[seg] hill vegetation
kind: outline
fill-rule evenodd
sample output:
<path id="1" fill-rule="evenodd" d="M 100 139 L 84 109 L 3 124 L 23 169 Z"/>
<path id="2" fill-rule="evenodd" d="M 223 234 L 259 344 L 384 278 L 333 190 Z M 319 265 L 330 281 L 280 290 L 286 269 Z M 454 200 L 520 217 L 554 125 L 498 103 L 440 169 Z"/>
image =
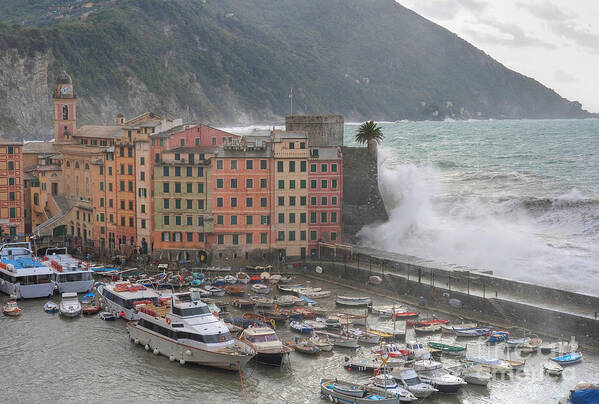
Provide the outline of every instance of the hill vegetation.
<path id="1" fill-rule="evenodd" d="M 79 111 L 83 122 L 106 121 L 119 111 L 131 116 L 149 108 L 157 112 L 215 123 L 270 121 L 289 112 L 288 92 L 293 85 L 295 113 L 340 113 L 353 120 L 371 118 L 381 120 L 415 119 L 520 118 L 588 117 L 578 102 L 570 102 L 534 80 L 510 70 L 450 32 L 390 0 L 117 0 L 94 2 L 75 0 L 14 0 L 0 8 L 0 55 L 12 55 L 0 71 L 0 95 L 17 104 L 10 94 L 10 77 L 32 74 L 36 69 L 26 67 L 40 54 L 47 62 L 47 90 L 52 88 L 53 78 L 63 68 L 72 75 L 82 105 Z M 0 129 L 13 135 L 28 126 L 26 121 L 0 106 Z M 10 71 L 16 57 L 25 67 L 22 72 Z"/>

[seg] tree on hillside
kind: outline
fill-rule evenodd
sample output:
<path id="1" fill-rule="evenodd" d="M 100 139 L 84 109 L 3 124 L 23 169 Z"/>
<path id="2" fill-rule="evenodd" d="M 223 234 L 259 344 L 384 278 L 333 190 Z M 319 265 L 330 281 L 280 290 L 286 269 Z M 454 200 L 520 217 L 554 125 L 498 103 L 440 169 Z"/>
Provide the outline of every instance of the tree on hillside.
<path id="1" fill-rule="evenodd" d="M 381 143 L 384 138 L 384 135 L 380 126 L 378 126 L 375 122 L 371 120 L 363 123 L 359 128 L 355 136 L 355 142 L 362 144 L 366 143 L 370 151 L 376 153 L 377 145 Z"/>

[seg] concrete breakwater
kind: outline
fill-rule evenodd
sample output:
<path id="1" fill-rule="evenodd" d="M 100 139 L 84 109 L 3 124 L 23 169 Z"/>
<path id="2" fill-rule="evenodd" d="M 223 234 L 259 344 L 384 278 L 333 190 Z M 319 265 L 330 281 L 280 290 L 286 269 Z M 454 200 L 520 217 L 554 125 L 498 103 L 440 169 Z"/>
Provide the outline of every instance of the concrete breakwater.
<path id="1" fill-rule="evenodd" d="M 559 338 L 569 338 L 574 335 L 578 341 L 594 349 L 599 349 L 599 321 L 596 317 L 599 311 L 599 297 L 560 290 L 499 277 L 458 266 L 438 264 L 430 261 L 357 246 L 350 246 L 342 253 L 321 247 L 321 259 L 305 266 L 314 276 L 347 284 L 363 290 L 375 290 L 411 303 L 419 303 L 423 297 L 426 307 L 481 321 L 485 321 L 510 328 L 523 328 L 539 334 Z M 377 286 L 368 284 L 371 275 L 377 275 L 383 278 L 382 284 Z M 316 265 L 324 268 L 321 275 L 314 271 Z"/>

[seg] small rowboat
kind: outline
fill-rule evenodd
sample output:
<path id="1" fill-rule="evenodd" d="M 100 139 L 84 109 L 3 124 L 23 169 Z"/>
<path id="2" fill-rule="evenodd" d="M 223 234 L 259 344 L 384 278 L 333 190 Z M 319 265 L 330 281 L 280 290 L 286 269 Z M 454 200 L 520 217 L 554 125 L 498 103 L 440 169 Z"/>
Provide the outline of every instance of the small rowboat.
<path id="1" fill-rule="evenodd" d="M 252 287 L 253 292 L 259 294 L 269 294 L 271 291 L 271 289 L 267 286 L 263 284 L 253 284 Z"/>
<path id="2" fill-rule="evenodd" d="M 85 315 L 90 315 L 95 314 L 99 312 L 101 308 L 99 305 L 85 304 L 84 306 L 83 304 L 82 313 Z"/>
<path id="3" fill-rule="evenodd" d="M 337 296 L 335 301 L 337 305 L 341 305 L 358 307 L 363 306 L 368 306 L 372 304 L 372 299 L 369 297 L 357 297 L 341 296 Z"/>
<path id="4" fill-rule="evenodd" d="M 310 343 L 318 348 L 322 351 L 324 352 L 328 352 L 332 351 L 334 345 L 328 338 L 324 337 L 319 337 L 318 335 L 314 335 L 309 339 L 309 343 Z"/>
<path id="5" fill-rule="evenodd" d="M 233 307 L 240 309 L 249 309 L 254 307 L 256 303 L 248 299 L 234 299 L 231 303 Z"/>
<path id="6" fill-rule="evenodd" d="M 414 326 L 414 331 L 418 334 L 430 334 L 441 331 L 441 325 L 439 324 L 427 324 L 425 325 L 418 325 Z"/>
<path id="7" fill-rule="evenodd" d="M 444 353 L 451 355 L 461 355 L 465 353 L 466 352 L 466 348 L 461 346 L 456 346 L 435 342 L 428 342 L 428 347 L 432 348 L 433 349 L 439 350 Z"/>
<path id="8" fill-rule="evenodd" d="M 295 331 L 300 333 L 304 333 L 307 334 L 312 333 L 313 329 L 313 328 L 306 324 L 302 322 L 295 321 L 291 321 L 290 324 L 290 328 Z"/>
<path id="9" fill-rule="evenodd" d="M 321 352 L 321 350 L 317 347 L 309 342 L 305 340 L 300 341 L 296 340 L 295 342 L 287 342 L 287 345 L 291 347 L 297 352 L 310 355 L 315 355 Z"/>
<path id="10" fill-rule="evenodd" d="M 251 296 L 250 299 L 255 305 L 257 307 L 271 309 L 274 307 L 275 301 L 272 299 L 262 296 Z"/>
<path id="11" fill-rule="evenodd" d="M 454 329 L 454 330 L 456 337 L 477 337 L 489 334 L 490 330 L 490 328 L 478 327 L 474 328 L 466 329 Z"/>
<path id="12" fill-rule="evenodd" d="M 298 295 L 312 299 L 315 299 L 328 297 L 332 294 L 331 293 L 330 291 L 303 291 L 298 293 L 300 294 Z"/>
<path id="13" fill-rule="evenodd" d="M 277 298 L 277 304 L 280 306 L 291 306 L 295 305 L 304 304 L 304 301 L 300 298 L 296 296 L 290 295 L 282 295 Z"/>
<path id="14" fill-rule="evenodd" d="M 293 313 L 301 315 L 305 318 L 312 319 L 316 318 L 315 317 L 315 313 L 311 310 L 307 308 L 297 307 L 296 306 L 293 310 Z"/>
<path id="15" fill-rule="evenodd" d="M 394 315 L 395 319 L 400 320 L 415 318 L 419 316 L 419 312 L 403 312 L 399 313 L 394 313 Z"/>
<path id="16" fill-rule="evenodd" d="M 395 394 L 392 394 L 386 391 L 382 391 L 381 393 L 370 393 L 365 387 L 351 383 L 340 381 L 336 379 L 321 379 L 320 383 L 321 389 L 321 393 L 332 402 L 338 402 L 358 404 L 370 404 L 374 403 L 385 404 L 398 404 L 398 399 Z"/>
<path id="17" fill-rule="evenodd" d="M 315 331 L 316 335 L 317 335 L 321 338 L 326 338 L 336 346 L 346 348 L 358 349 L 359 345 L 358 340 L 359 339 L 346 336 L 323 331 Z"/>
<path id="18" fill-rule="evenodd" d="M 250 277 L 247 273 L 243 272 L 238 272 L 236 275 L 236 277 L 237 281 L 243 284 L 248 284 L 250 281 Z"/>
<path id="19" fill-rule="evenodd" d="M 313 320 L 308 319 L 303 321 L 303 323 L 315 330 L 322 330 L 326 329 L 326 325 L 325 321 L 321 319 Z"/>
<path id="20" fill-rule="evenodd" d="M 521 355 L 522 354 L 527 354 L 532 353 L 537 351 L 539 347 L 542 343 L 542 340 L 539 338 L 531 338 L 530 340 L 524 343 L 519 347 Z"/>
<path id="21" fill-rule="evenodd" d="M 44 306 L 44 311 L 48 313 L 57 313 L 59 309 L 58 305 L 56 303 L 49 301 Z"/>
<path id="22" fill-rule="evenodd" d="M 462 330 L 476 328 L 478 325 L 475 323 L 463 323 L 461 324 L 443 324 L 442 327 L 442 333 L 453 334 L 455 333 L 455 330 Z"/>
<path id="23" fill-rule="evenodd" d="M 230 285 L 236 284 L 237 282 L 237 278 L 235 276 L 231 275 L 226 275 L 224 278 L 225 282 Z"/>
<path id="24" fill-rule="evenodd" d="M 209 285 L 205 287 L 205 290 L 211 293 L 212 296 L 221 297 L 225 295 L 225 290 L 215 286 Z"/>
<path id="25" fill-rule="evenodd" d="M 2 311 L 4 315 L 14 317 L 18 316 L 21 314 L 21 310 L 18 306 L 16 301 L 12 300 L 10 300 L 2 307 Z"/>
<path id="26" fill-rule="evenodd" d="M 509 333 L 506 331 L 495 331 L 491 333 L 486 342 L 489 343 L 494 343 L 506 341 L 509 337 Z"/>
<path id="27" fill-rule="evenodd" d="M 546 373 L 553 376 L 561 376 L 562 373 L 564 369 L 561 365 L 555 362 L 551 361 L 545 361 L 543 364 L 543 368 Z"/>
<path id="28" fill-rule="evenodd" d="M 446 319 L 435 319 L 431 320 L 421 320 L 417 321 L 413 320 L 408 320 L 406 321 L 406 325 L 407 327 L 418 326 L 426 325 L 439 324 L 439 325 L 444 324 L 448 324 L 450 320 Z"/>
<path id="29" fill-rule="evenodd" d="M 234 296 L 240 296 L 244 294 L 244 289 L 242 285 L 229 285 L 224 287 L 224 289 L 227 294 Z"/>
<path id="30" fill-rule="evenodd" d="M 116 320 L 116 316 L 113 313 L 109 312 L 103 312 L 99 314 L 100 319 L 101 319 L 105 321 L 114 321 Z"/>
<path id="31" fill-rule="evenodd" d="M 583 357 L 582 353 L 578 352 L 573 352 L 567 354 L 551 358 L 551 360 L 561 365 L 566 365 L 573 364 L 579 362 L 583 359 Z"/>
<path id="32" fill-rule="evenodd" d="M 525 338 L 510 339 L 506 341 L 506 344 L 508 348 L 513 349 L 517 348 L 521 346 L 525 343 L 529 341 L 531 339 L 528 337 L 523 337 Z"/>

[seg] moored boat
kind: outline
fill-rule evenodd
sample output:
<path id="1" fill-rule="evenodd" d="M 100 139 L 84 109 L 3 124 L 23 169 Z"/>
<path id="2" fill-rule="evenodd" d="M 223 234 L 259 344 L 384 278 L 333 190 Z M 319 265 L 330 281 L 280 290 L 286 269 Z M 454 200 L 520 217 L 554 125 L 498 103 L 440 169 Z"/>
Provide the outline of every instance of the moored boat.
<path id="1" fill-rule="evenodd" d="M 59 309 L 58 305 L 55 303 L 51 301 L 49 301 L 45 303 L 44 307 L 44 311 L 48 313 L 57 313 Z"/>
<path id="2" fill-rule="evenodd" d="M 225 290 L 216 286 L 211 285 L 207 285 L 206 287 L 205 285 L 205 290 L 211 293 L 211 295 L 217 297 L 221 297 L 225 295 Z"/>
<path id="3" fill-rule="evenodd" d="M 236 275 L 236 277 L 237 281 L 243 284 L 248 284 L 250 281 L 250 277 L 247 273 L 243 272 L 238 272 Z"/>
<path id="4" fill-rule="evenodd" d="M 437 342 L 429 341 L 427 346 L 433 349 L 439 350 L 443 353 L 450 355 L 464 355 L 466 351 L 466 348 L 461 346 L 451 345 Z"/>
<path id="5" fill-rule="evenodd" d="M 394 379 L 403 385 L 403 387 L 413 394 L 415 397 L 424 399 L 428 397 L 432 394 L 439 391 L 431 385 L 427 383 L 422 382 L 419 377 L 417 373 L 413 369 L 407 368 L 399 368 L 401 369 L 394 370 L 392 374 L 391 374 Z"/>
<path id="6" fill-rule="evenodd" d="M 384 373 L 371 378 L 366 386 L 370 388 L 370 391 L 380 391 L 379 389 L 384 390 L 386 395 L 390 393 L 397 398 L 398 402 L 407 402 L 416 401 L 417 397 L 408 390 L 398 384 L 392 375 Z"/>
<path id="7" fill-rule="evenodd" d="M 255 307 L 259 308 L 263 308 L 270 309 L 274 308 L 275 302 L 273 299 L 263 296 L 250 296 L 250 301 L 252 301 L 255 305 Z"/>
<path id="8" fill-rule="evenodd" d="M 329 339 L 325 337 L 321 337 L 315 334 L 311 337 L 310 337 L 308 341 L 319 349 L 324 352 L 329 352 L 333 350 L 334 345 Z"/>
<path id="9" fill-rule="evenodd" d="M 119 283 L 101 284 L 97 285 L 96 288 L 99 297 L 106 311 L 112 312 L 115 316 L 123 318 L 130 321 L 139 319 L 137 309 L 134 307 L 136 302 L 143 301 L 150 301 L 155 305 L 159 305 L 159 300 L 161 296 L 153 290 L 140 285 L 134 285 L 128 282 L 117 282 Z"/>
<path id="10" fill-rule="evenodd" d="M 442 327 L 442 333 L 453 334 L 457 331 L 459 331 L 467 329 L 477 328 L 478 327 L 477 323 L 467 323 L 455 324 L 451 324 L 447 323 L 449 324 L 443 324 Z"/>
<path id="11" fill-rule="evenodd" d="M 419 312 L 411 311 L 413 312 L 397 312 L 393 314 L 393 317 L 397 320 L 405 320 L 415 318 L 419 316 Z"/>
<path id="12" fill-rule="evenodd" d="M 414 362 L 413 367 L 423 382 L 428 383 L 443 393 L 457 393 L 461 386 L 467 384 L 463 379 L 457 376 L 449 374 L 443 367 L 441 363 L 430 360 L 423 360 Z"/>
<path id="13" fill-rule="evenodd" d="M 82 313 L 82 308 L 77 296 L 77 293 L 72 292 L 62 293 L 62 299 L 59 306 L 59 311 L 60 315 L 67 317 L 76 317 Z"/>
<path id="14" fill-rule="evenodd" d="M 340 305 L 358 307 L 368 306 L 372 304 L 372 299 L 369 297 L 359 297 L 341 296 L 337 296 L 335 300 L 336 305 Z"/>
<path id="15" fill-rule="evenodd" d="M 370 404 L 374 403 L 385 404 L 397 404 L 398 400 L 397 398 L 389 393 L 384 392 L 384 395 L 368 392 L 366 387 L 356 384 L 348 382 L 340 381 L 336 379 L 321 379 L 320 383 L 321 393 L 331 401 L 355 404 Z"/>
<path id="16" fill-rule="evenodd" d="M 308 334 L 313 332 L 313 328 L 307 324 L 303 322 L 295 321 L 291 321 L 290 324 L 290 328 L 294 331 L 304 334 Z"/>
<path id="17" fill-rule="evenodd" d="M 49 267 L 43 264 L 34 256 L 29 243 L 5 243 L 0 246 L 0 290 L 10 296 L 26 299 L 33 298 L 48 297 L 53 295 L 55 286 L 52 281 L 52 277 L 54 273 Z"/>
<path id="18" fill-rule="evenodd" d="M 473 363 L 479 364 L 484 367 L 490 369 L 494 373 L 505 374 L 514 370 L 513 366 L 509 363 L 503 360 L 496 358 L 472 357 L 467 357 L 466 360 Z"/>
<path id="19" fill-rule="evenodd" d="M 82 307 L 82 313 L 85 315 L 90 315 L 97 314 L 101 309 L 101 307 L 99 305 L 95 304 L 84 304 Z"/>
<path id="20" fill-rule="evenodd" d="M 224 287 L 225 292 L 230 295 L 235 296 L 241 296 L 245 293 L 244 288 L 242 285 L 228 285 Z"/>
<path id="21" fill-rule="evenodd" d="M 239 309 L 249 309 L 254 307 L 256 303 L 251 300 L 247 299 L 243 299 L 239 298 L 241 299 L 234 299 L 231 303 L 232 306 Z"/>
<path id="22" fill-rule="evenodd" d="M 477 337 L 489 334 L 490 330 L 490 328 L 484 327 L 475 327 L 477 328 L 461 329 L 454 329 L 454 330 L 456 337 Z"/>
<path id="23" fill-rule="evenodd" d="M 256 353 L 255 360 L 260 363 L 275 366 L 281 366 L 292 351 L 289 347 L 284 346 L 277 336 L 274 330 L 268 327 L 247 327 L 242 333 L 239 339 L 252 347 Z"/>
<path id="24" fill-rule="evenodd" d="M 300 339 L 298 335 L 293 342 L 290 341 L 286 344 L 297 352 L 309 355 L 315 355 L 320 353 L 322 351 L 318 347 L 308 341 L 309 340 Z"/>
<path id="25" fill-rule="evenodd" d="M 254 293 L 261 294 L 265 295 L 270 293 L 271 291 L 270 287 L 269 287 L 266 285 L 259 283 L 255 283 L 257 284 L 253 284 L 251 288 Z"/>
<path id="26" fill-rule="evenodd" d="M 109 312 L 103 312 L 99 314 L 100 319 L 101 319 L 105 321 L 112 321 L 116 320 L 116 316 L 113 313 Z"/>
<path id="27" fill-rule="evenodd" d="M 20 315 L 21 314 L 21 310 L 18 306 L 16 300 L 8 300 L 2 307 L 2 313 L 6 316 L 15 317 Z"/>
<path id="28" fill-rule="evenodd" d="M 465 363 L 464 364 L 456 366 L 449 368 L 450 373 L 454 375 L 458 376 L 462 378 L 469 384 L 484 386 L 487 386 L 491 380 L 493 375 L 490 369 L 483 366 L 479 364 Z"/>
<path id="29" fill-rule="evenodd" d="M 520 351 L 521 354 L 529 354 L 535 352 L 537 352 L 542 343 L 541 339 L 537 337 L 533 337 L 528 340 L 518 347 Z"/>
<path id="30" fill-rule="evenodd" d="M 77 293 L 82 293 L 91 291 L 94 282 L 92 277 L 93 272 L 89 267 L 89 263 L 83 261 L 75 258 L 68 254 L 66 246 L 62 248 L 48 248 L 46 250 L 43 262 L 51 268 L 53 272 L 52 281 L 56 286 L 58 293 L 72 292 Z"/>
<path id="31" fill-rule="evenodd" d="M 237 283 L 237 279 L 235 276 L 231 275 L 226 275 L 224 278 L 225 283 L 231 285 L 233 285 Z"/>
<path id="32" fill-rule="evenodd" d="M 543 368 L 546 373 L 553 376 L 561 376 L 562 373 L 564 369 L 561 365 L 555 362 L 550 360 L 547 360 L 543 362 Z"/>
<path id="33" fill-rule="evenodd" d="M 506 331 L 495 331 L 491 332 L 487 340 L 485 341 L 488 343 L 494 343 L 506 341 L 509 337 L 509 333 Z"/>
<path id="34" fill-rule="evenodd" d="M 573 352 L 565 354 L 550 358 L 553 361 L 561 365 L 568 365 L 580 362 L 583 358 L 583 357 L 582 353 L 578 352 Z"/>
<path id="35" fill-rule="evenodd" d="M 315 334 L 322 338 L 326 338 L 336 346 L 340 347 L 347 348 L 355 349 L 359 347 L 358 339 L 342 335 L 332 333 L 324 331 L 315 331 Z"/>
<path id="36" fill-rule="evenodd" d="M 442 331 L 441 330 L 441 325 L 439 324 L 425 324 L 423 325 L 416 325 L 414 326 L 414 330 L 416 334 L 430 334 L 438 332 Z"/>

